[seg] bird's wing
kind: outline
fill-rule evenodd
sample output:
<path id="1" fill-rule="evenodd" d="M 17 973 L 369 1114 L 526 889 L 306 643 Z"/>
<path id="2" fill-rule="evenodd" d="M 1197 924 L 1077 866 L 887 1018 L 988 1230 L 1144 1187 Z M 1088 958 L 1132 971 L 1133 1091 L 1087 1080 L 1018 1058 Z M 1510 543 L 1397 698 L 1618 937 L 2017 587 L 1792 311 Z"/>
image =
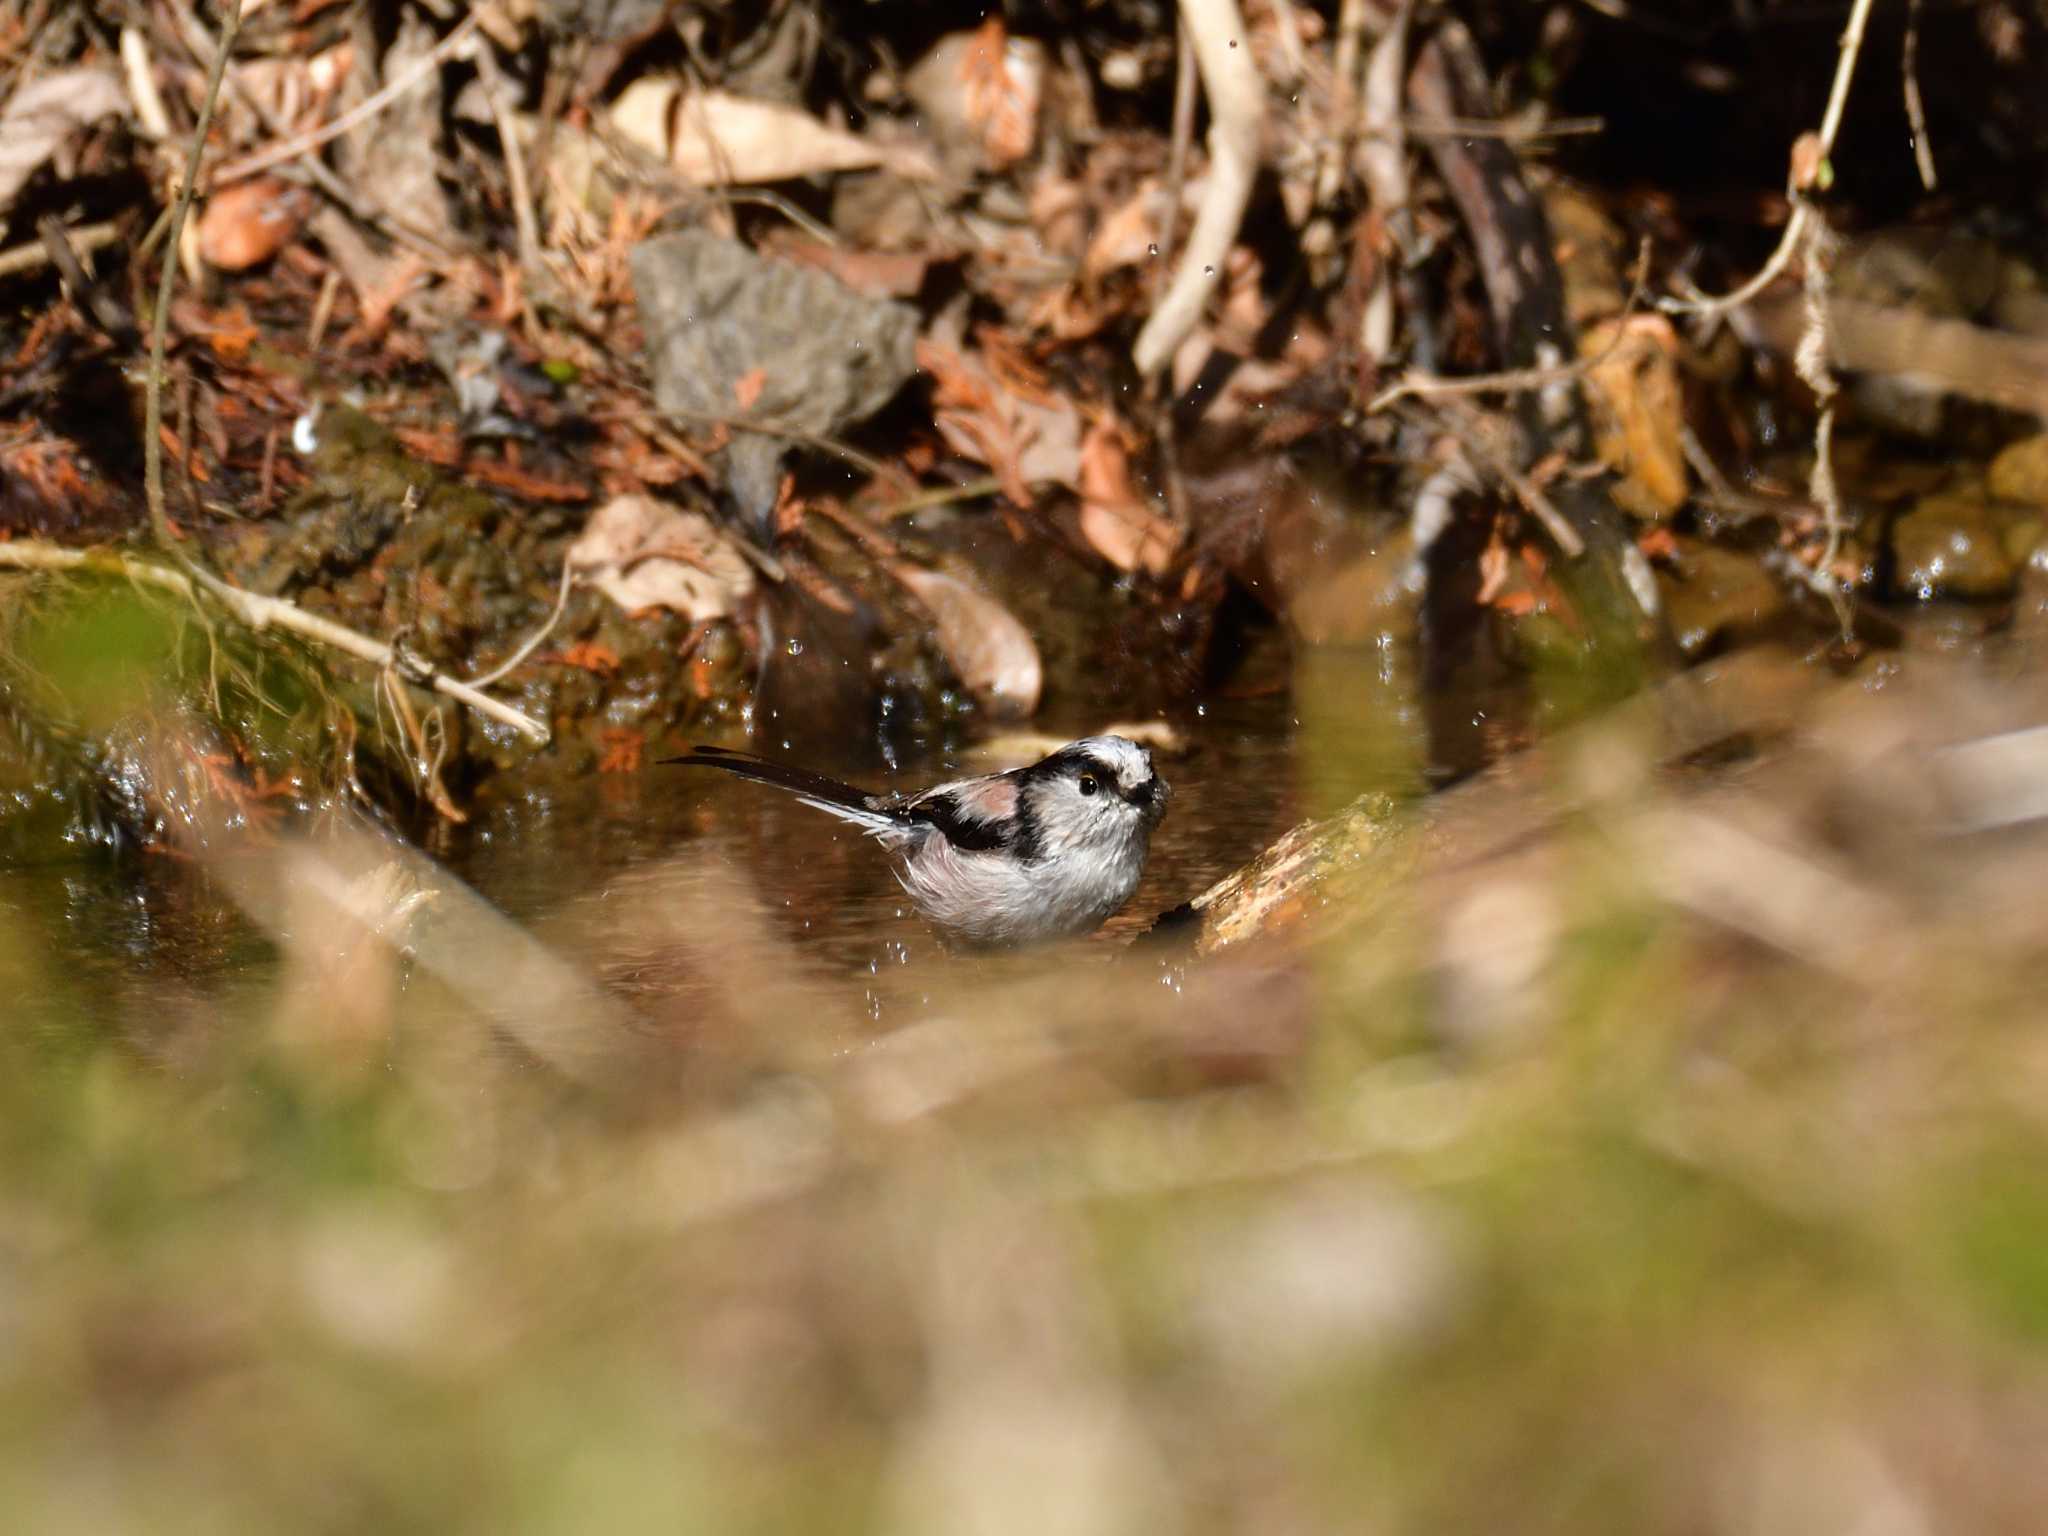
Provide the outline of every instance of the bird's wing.
<path id="1" fill-rule="evenodd" d="M 711 767 L 791 793 L 802 802 L 855 825 L 874 835 L 900 834 L 913 827 L 913 818 L 904 810 L 891 807 L 877 796 L 830 777 L 734 750 L 708 745 L 695 745 L 685 755 L 660 761 L 666 765 Z"/>
<path id="2" fill-rule="evenodd" d="M 1009 774 L 939 785 L 903 803 L 902 812 L 914 820 L 932 825 L 962 851 L 992 851 L 1009 847 L 1016 838 L 1019 788 Z"/>

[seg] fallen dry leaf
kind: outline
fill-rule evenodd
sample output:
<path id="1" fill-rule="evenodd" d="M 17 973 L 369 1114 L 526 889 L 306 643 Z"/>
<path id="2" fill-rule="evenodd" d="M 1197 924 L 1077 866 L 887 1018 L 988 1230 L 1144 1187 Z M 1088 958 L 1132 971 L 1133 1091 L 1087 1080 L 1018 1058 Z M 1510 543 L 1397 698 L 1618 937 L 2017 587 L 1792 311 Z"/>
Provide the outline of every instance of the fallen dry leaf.
<path id="1" fill-rule="evenodd" d="M 824 271 L 858 293 L 888 297 L 914 299 L 924 285 L 931 258 L 921 253 L 865 250 L 833 245 L 797 236 L 780 235 L 767 242 L 768 253 Z"/>
<path id="2" fill-rule="evenodd" d="M 1081 421 L 1078 409 L 1065 397 L 1028 398 L 1001 382 L 984 360 L 925 338 L 917 342 L 917 365 L 934 379 L 934 421 L 951 449 L 987 466 L 1002 483 L 1004 495 L 1020 508 L 1033 502 L 1032 485 L 1047 482 L 1076 487 L 1080 470 Z"/>
<path id="3" fill-rule="evenodd" d="M 1683 394 L 1677 363 L 1679 340 L 1668 319 L 1658 314 L 1630 317 L 1617 345 L 1617 321 L 1607 321 L 1584 332 L 1580 343 L 1581 356 L 1594 360 L 1587 370 L 1588 393 L 1596 412 L 1598 456 L 1624 478 L 1615 486 L 1615 499 L 1628 511 L 1647 520 L 1668 517 L 1688 499 L 1689 485 L 1682 444 Z"/>
<path id="4" fill-rule="evenodd" d="M 16 89 L 0 116 L 0 210 L 9 205 L 38 169 L 60 149 L 72 134 L 106 117 L 125 113 L 129 100 L 116 73 L 111 69 L 73 68 L 32 80 Z"/>
<path id="5" fill-rule="evenodd" d="M 1163 183 L 1156 177 L 1146 177 L 1134 192 L 1101 222 L 1089 244 L 1082 266 L 1083 277 L 1093 282 L 1119 269 L 1140 265 L 1158 257 L 1160 234 L 1170 205 Z"/>
<path id="6" fill-rule="evenodd" d="M 926 130 L 942 154 L 958 169 L 1002 170 L 1027 157 L 1036 141 L 1046 68 L 1046 50 L 1040 42 L 1010 37 L 999 15 L 992 14 L 976 30 L 952 34 L 936 43 L 905 76 L 905 90 L 924 115 Z"/>
<path id="7" fill-rule="evenodd" d="M 931 178 L 934 168 L 920 155 L 834 128 L 796 107 L 715 90 L 688 93 L 675 78 L 646 76 L 629 85 L 609 110 L 610 123 L 619 136 L 669 165 L 681 178 L 699 185 L 732 185 L 770 182 L 828 172 L 888 167 L 903 176 Z"/>
<path id="8" fill-rule="evenodd" d="M 630 493 L 613 498 L 593 514 L 567 553 L 568 564 L 621 608 L 630 611 L 664 606 L 697 622 L 728 616 L 736 603 L 754 590 L 753 572 L 725 532 L 701 513 L 680 509 L 646 495 Z"/>
<path id="9" fill-rule="evenodd" d="M 1024 718 L 1035 712 L 1042 689 L 1042 664 L 1034 641 L 1025 626 L 1003 605 L 952 576 L 906 564 L 893 566 L 894 574 L 931 614 L 939 647 L 965 688 L 990 714 L 999 718 Z"/>
<path id="10" fill-rule="evenodd" d="M 316 205 L 312 194 L 305 188 L 275 178 L 259 177 L 234 184 L 209 198 L 199 223 L 198 243 L 201 256 L 211 266 L 224 272 L 242 271 L 268 261 L 298 234 Z"/>
<path id="11" fill-rule="evenodd" d="M 1155 576 L 1165 573 L 1180 545 L 1180 530 L 1145 501 L 1132 482 L 1127 451 L 1114 423 L 1104 421 L 1091 425 L 1081 447 L 1078 489 L 1081 500 L 1080 531 L 1090 546 L 1108 562 L 1126 573 L 1141 570 Z"/>

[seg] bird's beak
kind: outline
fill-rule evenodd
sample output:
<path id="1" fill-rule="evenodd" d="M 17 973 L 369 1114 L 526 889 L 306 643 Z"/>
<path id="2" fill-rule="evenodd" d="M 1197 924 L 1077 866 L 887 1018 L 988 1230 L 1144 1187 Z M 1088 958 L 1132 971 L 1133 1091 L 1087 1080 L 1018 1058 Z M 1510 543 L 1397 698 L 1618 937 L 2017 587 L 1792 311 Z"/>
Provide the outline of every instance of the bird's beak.
<path id="1" fill-rule="evenodd" d="M 1163 813 L 1170 794 L 1170 788 L 1164 780 L 1155 776 L 1131 790 L 1127 798 L 1132 805 L 1156 820 Z"/>

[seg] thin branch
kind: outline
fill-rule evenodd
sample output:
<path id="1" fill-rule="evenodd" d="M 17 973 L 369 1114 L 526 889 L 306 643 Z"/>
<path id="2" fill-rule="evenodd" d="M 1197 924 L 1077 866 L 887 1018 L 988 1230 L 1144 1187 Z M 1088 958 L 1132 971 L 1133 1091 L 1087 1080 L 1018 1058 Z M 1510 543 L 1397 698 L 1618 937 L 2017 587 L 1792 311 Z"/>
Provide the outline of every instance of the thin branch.
<path id="1" fill-rule="evenodd" d="M 1616 321 L 1614 335 L 1600 353 L 1568 364 L 1503 371 L 1489 374 L 1445 378 L 1411 373 L 1376 395 L 1366 404 L 1365 415 L 1375 414 L 1406 398 L 1441 399 L 1496 393 L 1518 393 L 1579 379 L 1604 365 L 1617 354 L 1626 339 L 1629 320 L 1636 314 L 1644 297 L 1650 248 L 1647 238 L 1639 246 L 1630 292 Z"/>
<path id="2" fill-rule="evenodd" d="M 53 253 L 45 237 L 19 245 L 0 253 L 0 279 L 37 270 L 53 262 Z M 58 226 L 73 253 L 84 255 L 120 241 L 122 237 L 118 221 L 110 221 L 80 226 Z"/>
<path id="3" fill-rule="evenodd" d="M 1236 0 L 1180 0 L 1182 19 L 1193 47 L 1210 108 L 1209 175 L 1182 260 L 1168 289 L 1133 343 L 1133 362 L 1140 375 L 1149 377 L 1165 364 L 1195 326 L 1216 287 L 1229 250 L 1240 227 L 1258 169 L 1265 86 L 1253 60 Z"/>
<path id="4" fill-rule="evenodd" d="M 1776 278 L 1804 242 L 1812 213 L 1806 198 L 1808 176 L 1829 158 L 1843 116 L 1872 0 L 1855 0 L 1841 40 L 1836 69 L 1822 123 L 1811 146 L 1803 139 L 1794 146 L 1787 190 L 1793 201 L 1793 212 L 1778 245 L 1757 275 L 1732 293 L 1716 297 L 1699 294 L 1659 299 L 1659 307 L 1669 313 L 1697 313 L 1711 316 L 1750 301 Z"/>
<path id="5" fill-rule="evenodd" d="M 1909 0 L 1901 58 L 1902 88 L 1916 164 L 1924 189 L 1930 194 L 1936 191 L 1938 182 L 1926 121 L 1917 68 L 1920 20 L 1923 0 Z"/>
<path id="6" fill-rule="evenodd" d="M 1535 481 L 1517 469 L 1506 454 L 1500 452 L 1477 422 L 1469 408 L 1460 407 L 1444 414 L 1444 423 L 1472 458 L 1481 462 L 1485 470 L 1509 488 L 1527 512 L 1541 524 L 1566 559 L 1575 561 L 1586 552 L 1584 540 Z"/>
<path id="7" fill-rule="evenodd" d="M 403 662 L 394 648 L 279 599 L 238 589 L 205 574 L 176 570 L 150 560 L 109 551 L 70 549 L 35 540 L 0 541 L 0 567 L 50 571 L 91 571 L 152 585 L 192 601 L 202 589 L 223 603 L 236 618 L 252 629 L 279 628 L 338 649 L 381 668 L 395 668 L 410 681 L 427 686 L 496 721 L 517 730 L 538 744 L 546 744 L 550 733 L 545 725 L 481 692 L 475 686 L 429 669 L 423 677 L 416 666 Z"/>
<path id="8" fill-rule="evenodd" d="M 534 274 L 542 271 L 541 242 L 532 189 L 527 171 L 525 150 L 508 97 L 507 82 L 492 50 L 488 46 L 477 51 L 476 61 L 487 104 L 502 143 L 522 269 Z"/>
<path id="9" fill-rule="evenodd" d="M 151 330 L 145 406 L 145 494 L 153 531 L 159 544 L 198 574 L 187 558 L 178 553 L 165 505 L 162 471 L 162 388 L 170 302 L 175 285 L 183 231 L 197 184 L 207 135 L 241 19 L 241 0 L 230 0 L 217 50 L 211 67 L 184 174 L 172 211 Z"/>
<path id="10" fill-rule="evenodd" d="M 316 149 L 378 113 L 427 74 L 465 46 L 478 28 L 482 11 L 476 10 L 436 45 L 369 98 L 333 120 L 294 139 L 254 153 L 217 170 L 216 180 L 223 183 L 242 179 Z M 233 21 L 223 40 L 223 50 L 232 37 Z M 234 0 L 238 19 L 240 0 Z"/>
<path id="11" fill-rule="evenodd" d="M 573 566 L 565 556 L 556 602 L 547 620 L 501 664 L 487 673 L 469 679 L 470 686 L 480 688 L 494 684 L 524 662 L 554 629 L 563 616 L 573 583 Z"/>

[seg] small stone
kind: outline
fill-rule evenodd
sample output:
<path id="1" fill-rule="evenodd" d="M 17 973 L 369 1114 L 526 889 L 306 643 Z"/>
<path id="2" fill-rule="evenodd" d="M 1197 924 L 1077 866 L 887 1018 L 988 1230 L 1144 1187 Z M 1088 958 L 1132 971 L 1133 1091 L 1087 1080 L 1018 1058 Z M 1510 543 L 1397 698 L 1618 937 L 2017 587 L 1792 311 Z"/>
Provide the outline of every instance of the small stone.
<path id="1" fill-rule="evenodd" d="M 1951 599 L 1982 601 L 2011 597 L 2018 571 L 1990 506 L 1975 497 L 1943 492 L 1920 498 L 1893 526 L 1890 540 L 1896 569 L 1895 584 L 1900 595 L 1925 601 Z"/>
<path id="2" fill-rule="evenodd" d="M 2009 445 L 1994 458 L 1988 472 L 1988 491 L 1994 499 L 2021 503 L 2036 507 L 2048 507 L 2048 434 L 2041 434 Z"/>
<path id="3" fill-rule="evenodd" d="M 1752 557 L 1698 540 L 1677 536 L 1678 557 L 1674 569 L 1660 573 L 1660 586 L 1671 631 L 1685 656 L 1698 657 L 1763 629 L 1784 613 L 1789 603 L 1783 585 L 1769 575 Z"/>

